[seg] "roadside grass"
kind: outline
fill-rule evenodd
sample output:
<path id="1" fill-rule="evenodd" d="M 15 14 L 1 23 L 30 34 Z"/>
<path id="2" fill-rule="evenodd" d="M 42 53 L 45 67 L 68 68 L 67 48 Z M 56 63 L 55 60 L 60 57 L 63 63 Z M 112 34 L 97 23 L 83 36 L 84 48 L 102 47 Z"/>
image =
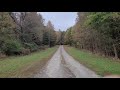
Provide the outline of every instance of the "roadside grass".
<path id="1" fill-rule="evenodd" d="M 74 58 L 87 67 L 94 71 L 99 75 L 103 76 L 112 74 L 115 75 L 113 74 L 117 75 L 120 75 L 120 61 L 118 60 L 114 60 L 110 58 L 107 58 L 97 55 L 87 52 L 77 49 L 73 47 L 68 46 L 64 46 L 66 51 L 72 56 L 74 57 L 72 58 Z"/>
<path id="2" fill-rule="evenodd" d="M 26 70 L 27 73 L 27 69 L 31 70 L 28 68 L 34 69 L 34 68 L 37 64 L 37 67 L 40 62 L 45 60 L 49 58 L 54 54 L 58 47 L 58 46 L 55 47 L 49 48 L 45 50 L 37 51 L 39 52 L 32 53 L 29 55 L 23 56 L 19 56 L 15 57 L 17 56 L 9 57 L 4 59 L 0 59 L 0 78 L 4 78 L 5 76 L 5 78 L 18 77 L 22 77 L 22 74 L 24 74 Z M 32 75 L 32 72 L 29 72 L 29 74 L 31 73 Z M 32 71 L 34 71 L 33 69 Z"/>

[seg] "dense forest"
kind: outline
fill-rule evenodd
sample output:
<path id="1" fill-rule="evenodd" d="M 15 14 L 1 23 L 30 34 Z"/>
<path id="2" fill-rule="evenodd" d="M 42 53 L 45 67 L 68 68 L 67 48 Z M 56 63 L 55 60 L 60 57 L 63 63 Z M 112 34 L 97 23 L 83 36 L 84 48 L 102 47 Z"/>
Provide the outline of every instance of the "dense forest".
<path id="1" fill-rule="evenodd" d="M 78 17 L 76 18 L 76 22 L 74 26 L 72 26 L 65 31 L 60 31 L 62 30 L 56 31 L 54 27 L 54 26 L 51 21 L 48 21 L 47 25 L 44 24 L 44 20 L 41 14 L 36 12 L 0 12 L 0 57 L 3 57 L 7 55 L 25 55 L 48 47 L 52 47 L 56 45 L 64 45 L 62 44 L 73 46 L 77 48 L 87 50 L 93 53 L 96 53 L 101 55 L 114 57 L 116 59 L 120 58 L 120 13 L 118 12 L 78 12 Z"/>
<path id="2" fill-rule="evenodd" d="M 116 59 L 120 58 L 120 12 L 77 12 L 78 16 L 76 20 L 76 24 L 72 27 L 71 27 L 67 30 L 64 39 L 65 37 L 65 44 L 70 44 L 68 45 L 73 46 L 77 48 L 87 50 L 93 53 L 95 53 L 106 56 L 114 57 Z"/>
<path id="3" fill-rule="evenodd" d="M 60 44 L 60 39 L 59 39 L 62 34 L 61 33 L 63 32 L 59 31 L 55 31 L 53 24 L 52 25 L 51 21 L 48 21 L 47 25 L 44 24 L 44 20 L 41 15 L 36 12 L 0 12 L 0 57 L 5 57 L 7 55 L 25 55 L 35 51 L 43 49 L 49 47 L 51 47 L 57 44 Z M 59 34 L 61 35 L 58 35 Z"/>

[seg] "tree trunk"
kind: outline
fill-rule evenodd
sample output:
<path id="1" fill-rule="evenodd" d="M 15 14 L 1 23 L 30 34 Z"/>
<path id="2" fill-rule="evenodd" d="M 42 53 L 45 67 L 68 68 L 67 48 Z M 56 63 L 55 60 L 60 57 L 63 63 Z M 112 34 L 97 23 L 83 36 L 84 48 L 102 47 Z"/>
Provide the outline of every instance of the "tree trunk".
<path id="1" fill-rule="evenodd" d="M 115 59 L 118 59 L 118 55 L 117 50 L 115 44 L 113 44 L 113 48 L 115 56 Z"/>

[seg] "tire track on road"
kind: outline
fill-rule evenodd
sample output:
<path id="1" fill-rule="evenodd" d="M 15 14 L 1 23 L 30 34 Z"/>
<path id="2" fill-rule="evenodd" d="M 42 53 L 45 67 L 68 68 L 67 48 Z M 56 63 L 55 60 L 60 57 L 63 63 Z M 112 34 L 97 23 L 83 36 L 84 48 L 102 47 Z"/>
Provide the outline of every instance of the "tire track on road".
<path id="1" fill-rule="evenodd" d="M 48 62 L 37 75 L 34 76 L 34 78 L 98 78 L 99 76 L 95 74 L 96 73 L 92 71 L 81 64 L 75 60 L 65 51 L 63 46 L 60 46 L 56 52 L 53 56 Z"/>

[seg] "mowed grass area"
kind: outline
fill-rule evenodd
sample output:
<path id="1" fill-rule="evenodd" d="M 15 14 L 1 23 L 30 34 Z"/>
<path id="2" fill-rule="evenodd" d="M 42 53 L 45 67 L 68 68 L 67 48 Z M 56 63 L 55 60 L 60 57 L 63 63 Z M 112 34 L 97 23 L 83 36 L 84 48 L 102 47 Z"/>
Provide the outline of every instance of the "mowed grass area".
<path id="1" fill-rule="evenodd" d="M 20 74 L 23 74 L 27 72 L 27 69 L 30 71 L 29 68 L 33 69 L 37 64 L 38 66 L 38 62 L 39 64 L 40 62 L 50 58 L 55 52 L 57 50 L 58 46 L 50 48 L 49 48 L 45 50 L 37 51 L 39 52 L 32 53 L 29 55 L 25 56 L 21 56 L 15 57 L 16 56 L 12 57 L 9 57 L 5 59 L 0 59 L 0 78 L 4 78 L 2 77 L 8 78 L 15 77 L 19 77 L 23 76 Z M 33 70 L 32 69 L 30 73 L 29 71 L 29 75 L 31 73 L 32 75 L 32 71 L 35 71 Z M 23 72 L 24 71 L 26 72 Z"/>
<path id="2" fill-rule="evenodd" d="M 72 58 L 74 58 L 84 65 L 92 70 L 94 70 L 97 74 L 102 76 L 114 74 L 116 75 L 120 75 L 120 61 L 118 60 L 113 60 L 109 58 L 107 58 L 93 54 L 88 52 L 77 49 L 73 47 L 68 46 L 64 46 L 66 51 L 72 56 L 74 57 Z"/>

